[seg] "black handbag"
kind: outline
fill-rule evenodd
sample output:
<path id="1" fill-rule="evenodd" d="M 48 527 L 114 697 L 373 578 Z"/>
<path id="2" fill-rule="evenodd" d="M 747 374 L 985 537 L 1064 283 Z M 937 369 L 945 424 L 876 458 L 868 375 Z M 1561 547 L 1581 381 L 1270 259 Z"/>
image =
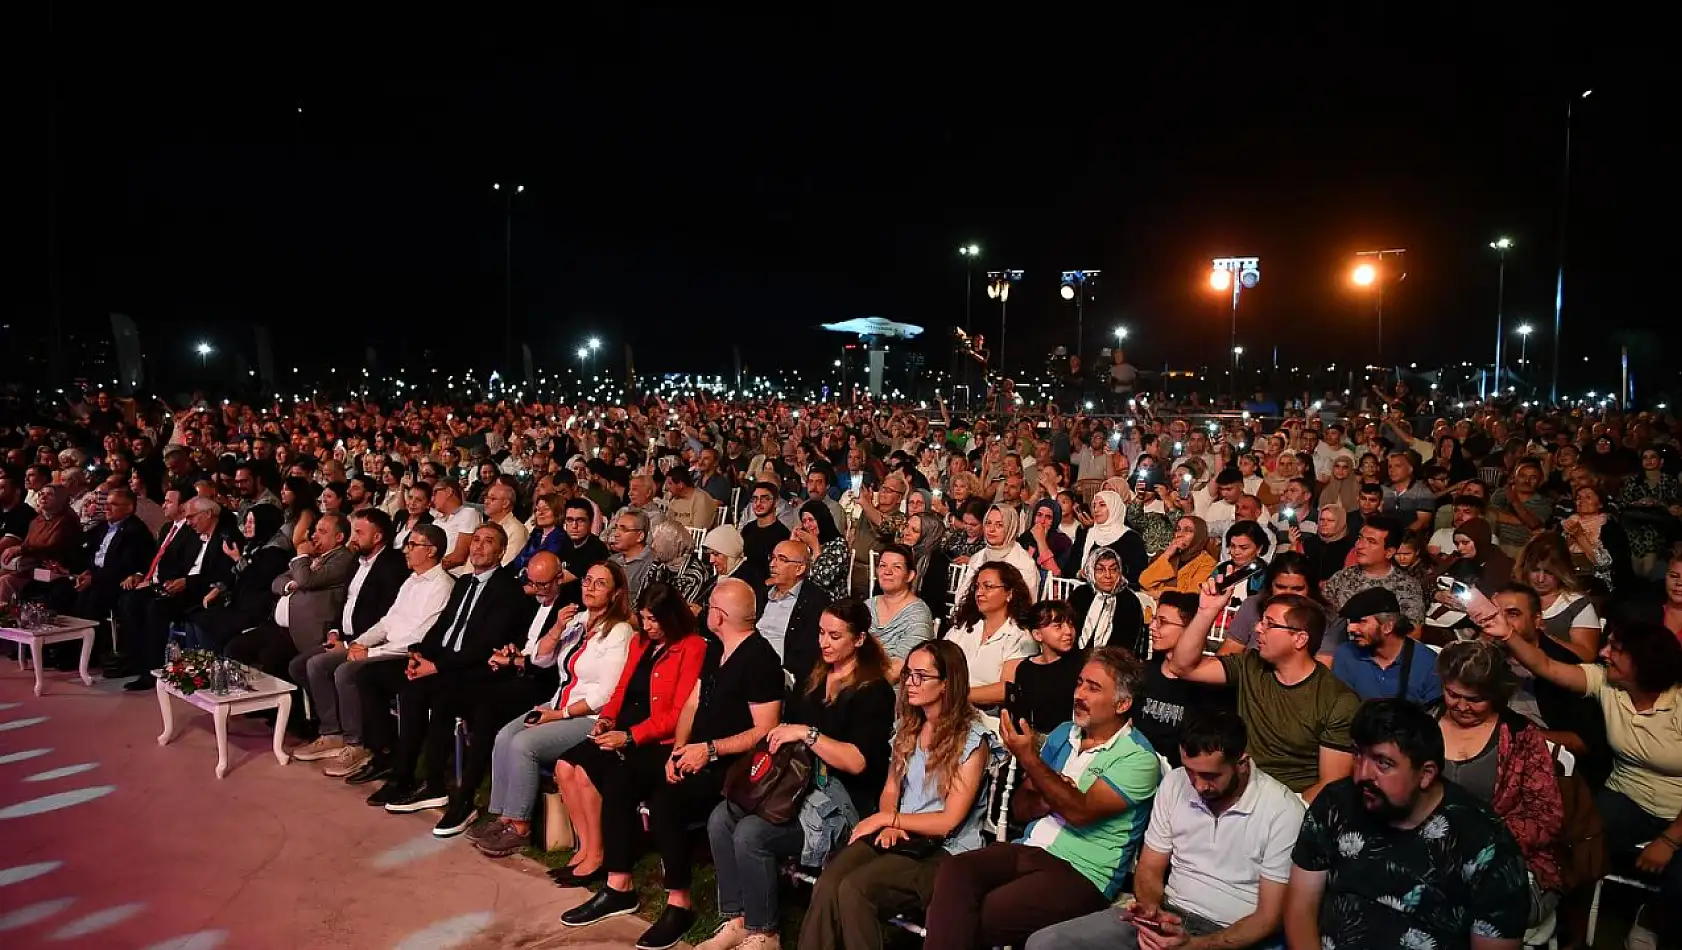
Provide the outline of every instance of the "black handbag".
<path id="1" fill-rule="evenodd" d="M 810 789 L 814 770 L 814 756 L 810 748 L 799 742 L 785 743 L 774 752 L 770 752 L 767 741 L 761 740 L 754 748 L 731 765 L 724 782 L 724 797 L 746 814 L 753 814 L 772 824 L 786 824 L 797 817 L 801 803 Z"/>

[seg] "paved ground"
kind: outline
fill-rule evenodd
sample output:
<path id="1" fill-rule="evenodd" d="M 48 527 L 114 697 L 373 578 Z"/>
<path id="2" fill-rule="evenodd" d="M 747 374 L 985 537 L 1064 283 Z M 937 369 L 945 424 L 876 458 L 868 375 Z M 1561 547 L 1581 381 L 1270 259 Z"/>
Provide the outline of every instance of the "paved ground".
<path id="1" fill-rule="evenodd" d="M 159 748 L 160 717 L 154 693 L 130 694 L 96 678 L 93 688 L 51 671 L 45 697 L 35 698 L 28 674 L 0 657 L 0 948 L 30 948 L 261 948 L 630 947 L 646 923 L 623 917 L 583 931 L 568 931 L 556 922 L 557 915 L 587 895 L 556 889 L 535 864 L 520 857 L 494 863 L 478 855 L 463 838 L 440 842 L 429 834 L 436 813 L 394 816 L 363 804 L 364 793 L 325 778 L 309 763 L 277 764 L 261 724 L 248 721 L 231 729 L 230 772 L 216 780 L 214 737 L 209 716 L 177 703 L 178 736 L 171 745 Z"/>

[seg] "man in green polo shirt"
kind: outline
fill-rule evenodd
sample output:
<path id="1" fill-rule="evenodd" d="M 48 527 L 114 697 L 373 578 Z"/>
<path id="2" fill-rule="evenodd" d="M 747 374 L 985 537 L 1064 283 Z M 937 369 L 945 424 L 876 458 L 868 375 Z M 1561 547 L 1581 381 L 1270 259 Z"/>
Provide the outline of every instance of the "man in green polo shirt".
<path id="1" fill-rule="evenodd" d="M 1015 758 L 1023 788 L 1030 786 L 1043 797 L 1051 813 L 1029 825 L 1022 840 L 949 857 L 941 865 L 926 915 L 925 950 L 972 950 L 979 946 L 1019 946 L 1041 928 L 1106 908 L 1114 900 L 1141 844 L 1161 772 L 1161 761 L 1143 734 L 1132 728 L 1130 709 L 1143 677 L 1139 661 L 1125 650 L 1108 646 L 1095 651 L 1080 673 L 1073 699 L 1073 720 L 1056 728 L 1036 753 L 1028 726 L 1007 714 L 1001 717 L 1001 739 Z"/>

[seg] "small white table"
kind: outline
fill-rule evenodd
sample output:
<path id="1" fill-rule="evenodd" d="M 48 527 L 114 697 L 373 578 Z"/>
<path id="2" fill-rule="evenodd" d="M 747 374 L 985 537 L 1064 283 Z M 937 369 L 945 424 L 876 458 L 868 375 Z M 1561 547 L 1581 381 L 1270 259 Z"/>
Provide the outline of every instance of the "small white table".
<path id="1" fill-rule="evenodd" d="M 290 756 L 284 751 L 283 742 L 291 709 L 293 684 L 265 674 L 255 675 L 247 688 L 218 695 L 203 689 L 184 695 L 164 680 L 160 669 L 152 674 L 157 677 L 156 688 L 164 729 L 158 738 L 159 746 L 167 745 L 177 734 L 170 696 L 213 715 L 218 755 L 216 775 L 219 779 L 225 776 L 228 766 L 228 721 L 230 716 L 272 709 L 278 710 L 273 739 L 273 754 L 281 765 L 289 764 Z"/>
<path id="2" fill-rule="evenodd" d="M 47 645 L 75 640 L 81 640 L 79 674 L 85 685 L 93 685 L 88 669 L 97 621 L 61 616 L 48 625 L 35 629 L 0 627 L 0 639 L 20 644 L 19 662 L 24 664 L 24 648 L 28 648 L 34 667 L 34 694 L 39 697 L 43 691 L 42 648 Z"/>

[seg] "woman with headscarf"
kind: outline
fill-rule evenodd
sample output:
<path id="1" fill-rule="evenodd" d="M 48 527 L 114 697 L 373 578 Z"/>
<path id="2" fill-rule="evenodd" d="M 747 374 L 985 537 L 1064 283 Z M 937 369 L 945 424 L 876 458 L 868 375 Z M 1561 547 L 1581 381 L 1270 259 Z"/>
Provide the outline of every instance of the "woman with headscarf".
<path id="1" fill-rule="evenodd" d="M 1187 514 L 1177 520 L 1173 537 L 1168 546 L 1140 575 L 1139 586 L 1143 592 L 1154 597 L 1165 591 L 1174 590 L 1194 595 L 1214 570 L 1216 560 L 1207 550 L 1209 537 L 1208 526 L 1203 518 Z"/>
<path id="2" fill-rule="evenodd" d="M 1354 544 L 1355 534 L 1351 529 L 1348 510 L 1338 503 L 1323 501 L 1320 507 L 1316 534 L 1302 536 L 1302 552 L 1313 565 L 1317 577 L 1328 577 L 1345 566 Z"/>
<path id="3" fill-rule="evenodd" d="M 932 512 L 926 512 L 908 517 L 897 537 L 897 542 L 911 548 L 913 555 L 911 566 L 915 573 L 914 581 L 915 593 L 926 604 L 936 617 L 945 617 L 950 600 L 948 576 L 950 561 L 945 552 L 943 539 L 946 529 L 940 516 Z"/>
<path id="4" fill-rule="evenodd" d="M 1140 534 L 1129 529 L 1126 524 L 1126 502 L 1118 492 L 1106 488 L 1095 495 L 1092 504 L 1093 524 L 1077 537 L 1076 545 L 1080 551 L 1083 568 L 1089 563 L 1092 551 L 1099 547 L 1110 548 L 1118 553 L 1126 577 L 1130 585 L 1137 585 L 1139 576 L 1149 562 L 1144 540 Z"/>
<path id="5" fill-rule="evenodd" d="M 236 635 L 257 625 L 273 612 L 275 600 L 270 588 L 273 582 L 287 567 L 291 557 L 280 530 L 285 515 L 278 506 L 258 503 L 249 509 L 242 522 L 241 540 L 237 551 L 225 541 L 224 552 L 236 562 L 230 583 L 213 585 L 202 600 L 186 617 L 189 645 L 220 652 Z"/>
<path id="6" fill-rule="evenodd" d="M 1040 498 L 1033 506 L 1027 528 L 1018 540 L 1034 559 L 1039 568 L 1049 576 L 1058 576 L 1062 574 L 1061 563 L 1073 544 L 1068 538 L 1056 529 L 1061 517 L 1060 506 L 1052 498 Z"/>
<path id="7" fill-rule="evenodd" d="M 1435 462 L 1447 470 L 1450 484 L 1457 484 L 1477 479 L 1477 466 L 1465 452 L 1459 439 L 1452 435 L 1443 435 L 1437 442 Z"/>
<path id="8" fill-rule="evenodd" d="M 714 590 L 721 579 L 734 576 L 744 561 L 744 544 L 740 532 L 734 525 L 724 524 L 710 530 L 703 538 L 701 549 L 702 557 L 695 559 L 704 564 L 707 575 L 690 605 L 692 611 L 702 615 L 702 625 L 705 629 L 706 607 Z"/>
<path id="9" fill-rule="evenodd" d="M 988 563 L 1001 561 L 1009 563 L 1019 572 L 1027 588 L 1031 600 L 1037 600 L 1040 583 L 1040 571 L 1032 556 L 1017 540 L 1020 534 L 1019 520 L 1015 507 L 995 504 L 988 508 L 982 523 L 983 546 L 969 558 L 957 589 L 957 596 L 963 598 L 969 594 L 978 570 Z"/>
<path id="10" fill-rule="evenodd" d="M 1091 582 L 1076 589 L 1070 597 L 1070 605 L 1075 615 L 1075 649 L 1084 650 L 1106 646 L 1120 646 L 1142 656 L 1149 643 L 1140 641 L 1145 631 L 1142 607 L 1123 577 L 1123 567 L 1119 556 L 1112 548 L 1096 547 L 1088 555 L 1082 570 Z"/>
<path id="11" fill-rule="evenodd" d="M 1339 455 L 1334 458 L 1330 468 L 1330 477 L 1319 493 L 1318 502 L 1322 507 L 1333 504 L 1340 505 L 1345 513 L 1358 510 L 1361 478 L 1357 472 L 1354 461 L 1346 455 Z"/>

